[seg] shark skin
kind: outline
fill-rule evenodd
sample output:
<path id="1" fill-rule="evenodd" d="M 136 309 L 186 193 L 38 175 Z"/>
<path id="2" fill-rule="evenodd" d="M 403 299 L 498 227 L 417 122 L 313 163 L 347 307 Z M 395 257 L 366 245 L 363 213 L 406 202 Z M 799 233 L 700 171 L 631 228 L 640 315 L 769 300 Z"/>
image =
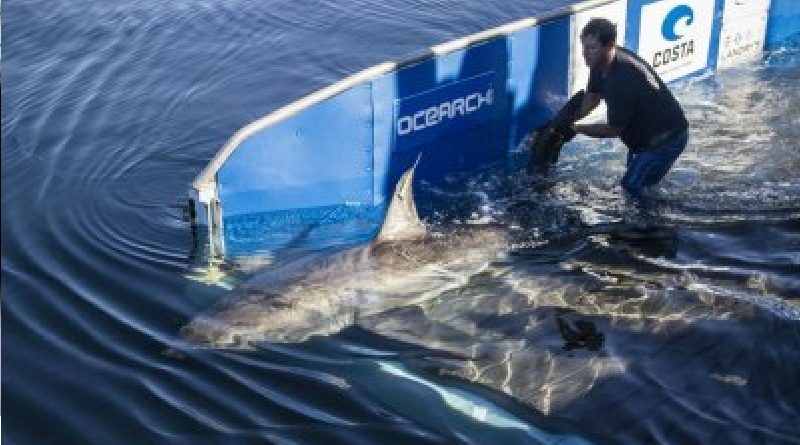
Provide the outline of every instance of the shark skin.
<path id="1" fill-rule="evenodd" d="M 359 317 L 375 315 L 394 308 L 418 305 L 463 285 L 473 276 L 482 272 L 508 252 L 506 231 L 490 227 L 476 226 L 458 228 L 442 233 L 430 232 L 419 218 L 414 201 L 412 184 L 416 162 L 398 180 L 380 232 L 373 242 L 334 254 L 307 258 L 300 263 L 266 270 L 234 289 L 231 294 L 181 328 L 181 336 L 194 345 L 216 348 L 249 349 L 259 342 L 301 342 L 313 335 L 331 335 L 357 322 Z"/>

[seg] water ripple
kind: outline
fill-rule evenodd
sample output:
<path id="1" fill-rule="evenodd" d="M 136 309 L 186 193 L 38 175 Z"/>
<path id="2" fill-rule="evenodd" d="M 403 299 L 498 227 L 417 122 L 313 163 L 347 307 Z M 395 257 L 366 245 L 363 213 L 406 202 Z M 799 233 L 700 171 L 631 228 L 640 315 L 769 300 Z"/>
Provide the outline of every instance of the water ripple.
<path id="1" fill-rule="evenodd" d="M 510 433 L 480 421 L 482 410 L 462 415 L 445 400 L 453 394 L 502 407 L 530 424 L 586 432 L 616 441 L 797 442 L 797 369 L 785 365 L 797 357 L 800 333 L 797 328 L 800 168 L 796 53 L 774 53 L 768 62 L 680 83 L 675 89 L 692 123 L 691 146 L 655 193 L 657 211 L 652 222 L 665 229 L 653 235 L 601 229 L 637 216 L 616 185 L 625 165 L 620 144 L 578 141 L 565 148 L 562 164 L 547 184 L 534 184 L 519 171 L 488 169 L 451 186 L 422 185 L 432 224 L 513 222 L 526 253 L 480 273 L 429 301 L 363 319 L 357 327 L 300 345 L 263 345 L 249 354 L 195 349 L 176 338 L 179 328 L 223 293 L 183 278 L 197 259 L 182 208 L 194 176 L 237 127 L 360 69 L 556 6 L 565 2 L 362 1 L 357 3 L 292 1 L 216 0 L 139 3 L 124 0 L 56 2 L 20 0 L 3 5 L 2 198 L 3 390 L 7 439 L 21 443 L 213 443 L 226 442 L 469 443 Z M 418 379 L 391 379 L 375 362 L 396 361 Z"/>

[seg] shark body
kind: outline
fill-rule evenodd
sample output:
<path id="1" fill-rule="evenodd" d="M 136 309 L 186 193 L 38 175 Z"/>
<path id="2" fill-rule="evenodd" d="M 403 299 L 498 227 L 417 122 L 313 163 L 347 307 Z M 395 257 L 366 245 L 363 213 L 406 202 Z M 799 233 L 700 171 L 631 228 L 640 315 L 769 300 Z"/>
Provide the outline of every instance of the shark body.
<path id="1" fill-rule="evenodd" d="M 458 228 L 442 233 L 430 232 L 419 219 L 413 196 L 414 163 L 398 180 L 380 232 L 373 242 L 331 255 L 310 256 L 297 263 L 266 270 L 232 291 L 230 295 L 180 329 L 182 336 L 194 344 L 218 348 L 248 348 L 258 342 L 300 342 L 312 335 L 333 334 L 356 322 L 359 317 L 372 315 L 403 306 L 416 305 L 463 285 L 471 276 L 481 272 L 507 251 L 506 232 L 492 227 L 473 226 Z"/>

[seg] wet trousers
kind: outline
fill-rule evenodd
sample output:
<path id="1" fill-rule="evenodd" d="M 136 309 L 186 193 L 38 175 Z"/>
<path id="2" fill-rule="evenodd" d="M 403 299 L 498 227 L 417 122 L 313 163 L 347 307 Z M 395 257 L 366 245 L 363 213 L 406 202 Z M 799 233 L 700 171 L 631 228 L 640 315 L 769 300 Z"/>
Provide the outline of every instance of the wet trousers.
<path id="1" fill-rule="evenodd" d="M 657 183 L 666 175 L 675 161 L 684 150 L 688 142 L 688 129 L 657 146 L 638 153 L 628 153 L 627 164 L 627 169 L 621 181 L 623 188 L 635 198 L 641 197 L 643 188 Z"/>

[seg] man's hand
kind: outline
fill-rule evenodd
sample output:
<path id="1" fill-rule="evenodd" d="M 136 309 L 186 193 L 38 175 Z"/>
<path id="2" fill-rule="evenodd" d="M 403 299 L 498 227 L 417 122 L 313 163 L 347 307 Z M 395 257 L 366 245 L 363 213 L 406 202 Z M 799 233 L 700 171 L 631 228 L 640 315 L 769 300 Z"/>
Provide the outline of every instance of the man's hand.
<path id="1" fill-rule="evenodd" d="M 527 168 L 529 173 L 542 173 L 546 171 L 548 167 L 556 164 L 558 160 L 561 148 L 564 143 L 564 137 L 561 133 L 550 127 L 547 127 L 536 132 L 535 136 L 531 142 L 529 148 L 531 152 L 531 157 Z"/>

